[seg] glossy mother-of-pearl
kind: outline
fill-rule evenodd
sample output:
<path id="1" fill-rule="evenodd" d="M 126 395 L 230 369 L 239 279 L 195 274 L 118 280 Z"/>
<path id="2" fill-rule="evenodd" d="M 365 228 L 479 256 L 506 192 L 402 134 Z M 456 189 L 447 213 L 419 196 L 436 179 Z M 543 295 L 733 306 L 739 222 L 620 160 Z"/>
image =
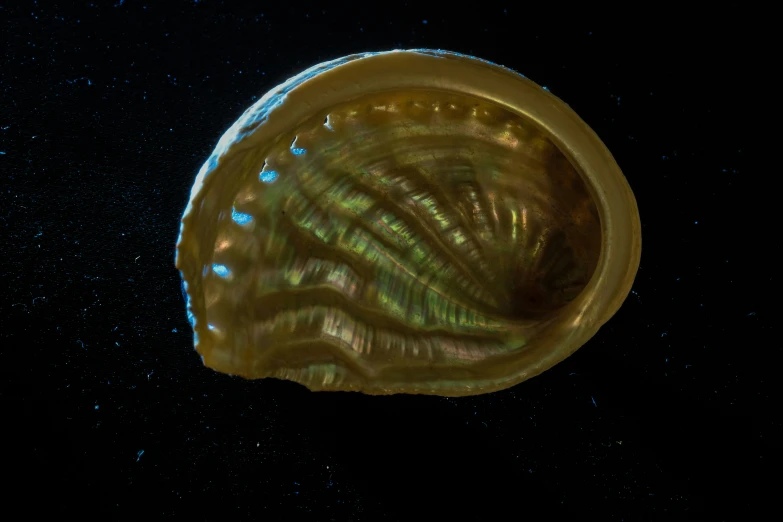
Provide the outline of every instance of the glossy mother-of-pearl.
<path id="1" fill-rule="evenodd" d="M 356 390 L 371 394 L 420 393 L 455 396 L 483 393 L 509 387 L 549 368 L 584 344 L 616 311 L 628 293 L 638 266 L 641 245 L 638 209 L 627 182 L 604 145 L 582 120 L 557 98 L 515 72 L 475 58 L 439 51 L 417 50 L 355 55 L 315 66 L 269 92 L 231 127 L 199 173 L 182 220 L 176 263 L 182 275 L 197 350 L 211 369 L 248 378 L 276 377 L 298 382 L 313 390 Z"/>

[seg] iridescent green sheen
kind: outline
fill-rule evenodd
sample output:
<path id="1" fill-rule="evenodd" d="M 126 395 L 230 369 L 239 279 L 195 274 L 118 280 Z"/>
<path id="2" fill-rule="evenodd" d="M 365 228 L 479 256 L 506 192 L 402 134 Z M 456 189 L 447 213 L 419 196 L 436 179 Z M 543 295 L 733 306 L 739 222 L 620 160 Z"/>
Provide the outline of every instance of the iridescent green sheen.
<path id="1" fill-rule="evenodd" d="M 249 378 L 274 377 L 295 380 L 314 390 L 357 390 L 369 393 L 420 393 L 468 395 L 507 387 L 541 372 L 576 349 L 620 306 L 613 292 L 609 304 L 595 309 L 595 286 L 606 280 L 607 233 L 613 233 L 606 203 L 590 183 L 601 160 L 607 163 L 606 194 L 630 192 L 616 165 L 599 156 L 606 150 L 579 119 L 588 138 L 581 158 L 533 114 L 500 99 L 508 86 L 529 89 L 528 98 L 563 104 L 527 80 L 495 65 L 455 55 L 414 52 L 353 57 L 291 82 L 265 97 L 268 107 L 249 110 L 199 176 L 184 217 L 176 262 L 187 283 L 198 351 L 211 368 Z M 627 268 L 616 275 L 629 285 Z M 636 203 L 629 210 L 632 228 Z M 627 257 L 612 262 L 626 267 Z M 638 251 L 631 249 L 630 268 Z M 428 69 L 442 76 L 428 78 Z"/>

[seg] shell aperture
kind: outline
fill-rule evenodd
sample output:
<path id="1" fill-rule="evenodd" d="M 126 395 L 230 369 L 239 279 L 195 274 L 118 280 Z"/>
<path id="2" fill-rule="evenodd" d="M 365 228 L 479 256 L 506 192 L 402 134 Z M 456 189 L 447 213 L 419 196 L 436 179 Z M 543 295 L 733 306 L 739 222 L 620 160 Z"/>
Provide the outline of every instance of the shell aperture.
<path id="1" fill-rule="evenodd" d="M 354 390 L 372 394 L 421 393 L 452 396 L 477 394 L 506 388 L 544 371 L 577 349 L 614 314 L 630 290 L 640 254 L 639 213 L 625 178 L 599 139 L 564 103 L 520 75 L 485 61 L 441 51 L 414 50 L 349 56 L 311 68 L 266 94 L 225 134 L 199 174 L 183 217 L 176 262 L 185 283 L 196 348 L 209 368 L 248 378 L 276 377 L 298 382 L 313 390 Z"/>

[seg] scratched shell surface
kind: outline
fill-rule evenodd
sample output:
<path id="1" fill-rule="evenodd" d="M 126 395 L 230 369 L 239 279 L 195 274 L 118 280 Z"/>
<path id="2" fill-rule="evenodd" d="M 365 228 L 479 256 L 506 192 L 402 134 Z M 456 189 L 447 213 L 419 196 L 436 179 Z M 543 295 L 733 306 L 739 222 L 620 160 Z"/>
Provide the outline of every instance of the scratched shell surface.
<path id="1" fill-rule="evenodd" d="M 506 388 L 544 371 L 579 347 L 615 312 L 628 292 L 639 261 L 638 211 L 627 183 L 600 141 L 577 116 L 577 129 L 598 152 L 563 141 L 571 135 L 555 124 L 573 113 L 564 104 L 522 76 L 494 64 L 453 53 L 420 50 L 356 55 L 315 66 L 273 90 L 247 111 L 224 136 L 198 176 L 182 221 L 176 263 L 182 274 L 196 349 L 206 365 L 218 371 L 248 378 L 275 377 L 299 382 L 312 390 L 354 390 L 372 394 L 411 393 L 470 395 Z M 623 258 L 607 261 L 607 240 L 615 236 L 629 244 Z M 552 104 L 559 110 L 549 121 L 525 106 Z M 501 96 L 526 90 L 535 93 L 513 104 Z M 630 225 L 612 227 L 618 213 L 627 212 Z"/>

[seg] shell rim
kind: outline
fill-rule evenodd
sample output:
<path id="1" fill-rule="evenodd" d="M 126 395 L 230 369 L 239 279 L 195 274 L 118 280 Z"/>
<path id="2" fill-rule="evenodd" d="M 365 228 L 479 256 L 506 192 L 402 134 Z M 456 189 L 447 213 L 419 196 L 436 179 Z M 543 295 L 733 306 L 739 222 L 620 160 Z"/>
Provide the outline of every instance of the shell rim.
<path id="1" fill-rule="evenodd" d="M 593 276 L 578 297 L 562 309 L 539 345 L 525 346 L 525 352 L 542 354 L 535 365 L 508 372 L 504 377 L 475 382 L 472 386 L 459 385 L 453 389 L 424 389 L 411 391 L 409 385 L 387 386 L 382 389 L 360 388 L 367 394 L 416 393 L 456 396 L 486 393 L 507 388 L 541 373 L 566 358 L 583 345 L 616 313 L 629 294 L 638 269 L 641 255 L 641 225 L 637 203 L 629 184 L 606 146 L 589 126 L 563 101 L 517 72 L 483 59 L 442 50 L 414 49 L 356 54 L 317 64 L 273 88 L 254 104 L 224 133 L 213 152 L 198 172 L 182 219 L 176 249 L 175 264 L 180 272 L 186 297 L 188 318 L 194 331 L 194 348 L 203 356 L 208 352 L 209 334 L 204 320 L 204 307 L 197 245 L 191 245 L 187 239 L 205 216 L 201 206 L 211 183 L 226 164 L 247 149 L 263 144 L 307 118 L 331 105 L 389 88 L 431 88 L 476 96 L 495 103 L 534 123 L 546 133 L 582 176 L 598 208 L 601 222 L 601 251 Z M 298 98 L 307 99 L 305 103 L 296 103 Z"/>

